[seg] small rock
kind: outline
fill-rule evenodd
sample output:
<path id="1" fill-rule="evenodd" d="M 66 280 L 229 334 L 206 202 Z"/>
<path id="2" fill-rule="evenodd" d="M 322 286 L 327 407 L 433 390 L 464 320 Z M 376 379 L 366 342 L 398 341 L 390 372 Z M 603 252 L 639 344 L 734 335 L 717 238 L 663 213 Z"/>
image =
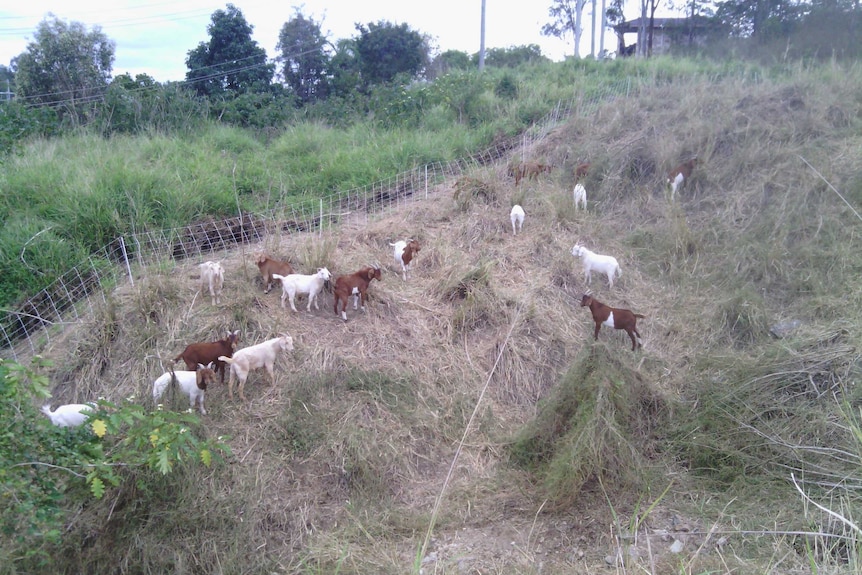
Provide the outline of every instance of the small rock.
<path id="1" fill-rule="evenodd" d="M 616 558 L 613 556 L 607 555 L 604 559 L 607 565 L 612 566 L 616 565 Z"/>
<path id="2" fill-rule="evenodd" d="M 775 337 L 781 339 L 788 336 L 802 325 L 802 321 L 794 319 L 795 320 L 790 320 L 779 322 L 770 327 L 769 332 Z"/>
<path id="3" fill-rule="evenodd" d="M 683 542 L 677 539 L 675 539 L 673 544 L 671 545 L 670 550 L 673 553 L 677 554 L 681 552 L 683 548 Z"/>
<path id="4" fill-rule="evenodd" d="M 437 559 L 437 553 L 435 552 L 430 552 L 426 557 L 422 559 L 422 564 L 425 564 L 431 562 L 435 562 Z"/>

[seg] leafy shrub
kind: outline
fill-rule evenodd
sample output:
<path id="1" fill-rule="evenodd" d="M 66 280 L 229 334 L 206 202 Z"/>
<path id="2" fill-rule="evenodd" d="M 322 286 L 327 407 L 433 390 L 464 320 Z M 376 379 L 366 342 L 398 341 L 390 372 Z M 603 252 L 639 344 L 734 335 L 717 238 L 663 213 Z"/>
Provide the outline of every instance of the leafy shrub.
<path id="1" fill-rule="evenodd" d="M 193 413 L 177 413 L 160 410 L 149 412 L 130 398 L 119 405 L 100 400 L 88 422 L 77 428 L 57 428 L 37 410 L 33 403 L 50 399 L 48 378 L 40 372 L 49 364 L 37 358 L 29 368 L 14 362 L 0 360 L 0 498 L 4 503 L 0 507 L 0 557 L 23 562 L 19 568 L 45 566 L 49 560 L 46 547 L 60 541 L 67 513 L 92 497 L 102 498 L 110 486 L 118 486 L 123 480 L 125 468 L 149 468 L 166 476 L 178 466 L 199 461 L 208 466 L 216 455 L 230 452 L 225 443 L 198 438 L 199 420 Z"/>

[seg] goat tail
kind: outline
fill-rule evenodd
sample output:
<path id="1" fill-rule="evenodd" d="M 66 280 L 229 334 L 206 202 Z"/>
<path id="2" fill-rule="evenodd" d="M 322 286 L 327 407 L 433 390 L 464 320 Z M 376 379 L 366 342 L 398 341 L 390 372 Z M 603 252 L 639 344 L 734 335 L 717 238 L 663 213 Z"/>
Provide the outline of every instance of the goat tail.
<path id="1" fill-rule="evenodd" d="M 181 354 L 174 358 L 173 358 L 172 362 L 175 363 L 181 359 L 183 359 L 183 353 L 181 353 Z"/>
<path id="2" fill-rule="evenodd" d="M 635 313 L 633 314 L 635 318 L 643 319 L 647 317 L 646 315 L 640 314 Z"/>
<path id="3" fill-rule="evenodd" d="M 225 356 L 220 356 L 219 355 L 218 360 L 228 364 L 231 365 L 235 362 L 232 358 Z"/>

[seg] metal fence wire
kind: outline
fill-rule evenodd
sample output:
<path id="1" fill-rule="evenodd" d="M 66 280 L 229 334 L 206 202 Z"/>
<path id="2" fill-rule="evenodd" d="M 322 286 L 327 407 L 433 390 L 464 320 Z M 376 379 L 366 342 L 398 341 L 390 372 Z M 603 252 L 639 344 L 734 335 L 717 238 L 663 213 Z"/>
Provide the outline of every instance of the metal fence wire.
<path id="1" fill-rule="evenodd" d="M 364 187 L 331 194 L 311 204 L 283 207 L 259 214 L 246 213 L 221 220 L 212 219 L 198 222 L 179 228 L 139 232 L 119 237 L 61 275 L 51 284 L 13 309 L 0 309 L 0 357 L 10 357 L 17 361 L 36 352 L 42 345 L 61 333 L 64 325 L 78 322 L 92 313 L 96 301 L 106 302 L 105 291 L 126 281 L 134 283 L 133 271 L 168 259 L 175 260 L 200 259 L 231 250 L 238 244 L 257 242 L 273 234 L 312 233 L 338 225 L 342 218 L 352 214 L 375 215 L 407 203 L 432 198 L 436 186 L 473 169 L 495 163 L 539 142 L 575 110 L 581 115 L 590 114 L 600 104 L 629 93 L 632 89 L 630 81 L 622 81 L 595 92 L 592 96 L 559 103 L 547 116 L 520 135 L 458 160 L 427 164 Z"/>

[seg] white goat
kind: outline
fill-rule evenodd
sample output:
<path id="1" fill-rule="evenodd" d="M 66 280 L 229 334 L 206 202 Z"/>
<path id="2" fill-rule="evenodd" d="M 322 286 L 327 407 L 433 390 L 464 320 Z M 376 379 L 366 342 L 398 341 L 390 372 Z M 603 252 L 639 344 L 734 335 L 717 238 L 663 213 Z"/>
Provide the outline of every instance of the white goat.
<path id="1" fill-rule="evenodd" d="M 201 290 L 208 290 L 211 296 L 212 305 L 220 304 L 220 294 L 221 296 L 224 280 L 224 269 L 219 262 L 208 261 L 200 264 Z"/>
<path id="2" fill-rule="evenodd" d="M 230 365 L 229 396 L 233 400 L 233 388 L 235 376 L 239 381 L 239 396 L 244 402 L 244 386 L 250 372 L 255 369 L 265 368 L 269 376 L 272 385 L 274 385 L 274 364 L 279 352 L 283 350 L 293 351 L 294 347 L 292 338 L 288 335 L 283 335 L 234 352 L 233 357 L 220 356 L 218 359 Z"/>
<path id="3" fill-rule="evenodd" d="M 578 243 L 572 248 L 572 255 L 582 258 L 583 267 L 587 284 L 591 283 L 591 271 L 594 270 L 607 276 L 609 283 L 609 287 L 612 289 L 615 275 L 621 277 L 621 268 L 617 260 L 611 256 L 596 254 Z"/>
<path id="4" fill-rule="evenodd" d="M 153 399 L 156 404 L 175 378 L 180 390 L 189 397 L 190 409 L 194 410 L 199 399 L 200 413 L 206 415 L 204 404 L 205 392 L 208 384 L 215 382 L 215 373 L 213 369 L 214 364 L 212 362 L 206 366 L 198 364 L 196 371 L 175 371 L 165 372 L 154 381 L 153 388 Z"/>
<path id="5" fill-rule="evenodd" d="M 573 192 L 574 201 L 576 210 L 581 203 L 585 211 L 587 208 L 587 197 L 585 187 L 580 183 L 576 183 Z"/>
<path id="6" fill-rule="evenodd" d="M 318 269 L 317 273 L 311 275 L 295 274 L 291 274 L 284 276 L 273 273 L 272 278 L 282 281 L 283 292 L 281 298 L 281 307 L 285 308 L 285 300 L 289 298 L 291 309 L 295 312 L 297 311 L 294 301 L 297 294 L 301 295 L 308 294 L 308 300 L 307 311 L 310 311 L 313 302 L 316 309 L 320 310 L 317 298 L 318 294 L 323 290 L 324 284 L 331 280 L 331 274 L 326 267 Z"/>
<path id="7" fill-rule="evenodd" d="M 68 404 L 59 406 L 56 410 L 52 411 L 49 404 L 46 404 L 41 407 L 41 411 L 50 418 L 53 425 L 60 427 L 76 427 L 86 422 L 89 417 L 94 413 L 95 407 L 91 404 Z"/>
<path id="8" fill-rule="evenodd" d="M 517 204 L 512 207 L 510 214 L 510 218 L 514 235 L 516 235 L 518 230 L 521 232 L 525 216 L 525 213 L 523 209 L 520 205 Z M 516 228 L 516 223 L 517 225 L 517 231 Z"/>

